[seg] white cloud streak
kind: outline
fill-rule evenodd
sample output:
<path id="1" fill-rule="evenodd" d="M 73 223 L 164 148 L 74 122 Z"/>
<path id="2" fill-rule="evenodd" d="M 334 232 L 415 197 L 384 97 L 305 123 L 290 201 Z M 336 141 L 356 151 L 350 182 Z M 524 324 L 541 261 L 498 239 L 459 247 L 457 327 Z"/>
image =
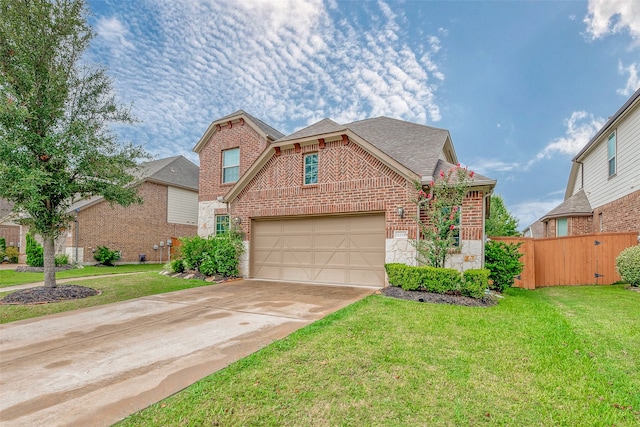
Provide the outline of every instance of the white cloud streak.
<path id="1" fill-rule="evenodd" d="M 429 36 L 421 46 L 409 46 L 404 23 L 405 17 L 391 10 L 385 2 L 367 3 L 363 6 L 371 9 L 372 23 L 365 26 L 354 16 L 345 14 L 336 3 L 326 4 L 320 0 L 251 0 L 239 2 L 232 0 L 141 0 L 136 2 L 118 1 L 110 16 L 99 16 L 95 26 L 98 36 L 92 49 L 93 58 L 105 64 L 115 79 L 117 92 L 125 102 L 134 102 L 133 112 L 144 122 L 133 131 L 119 130 L 124 137 L 147 145 L 161 156 L 176 154 L 176 150 L 190 151 L 211 121 L 239 109 L 244 109 L 286 133 L 325 117 L 344 122 L 383 115 L 424 123 L 440 121 L 441 115 L 435 94 L 445 78 L 438 65 L 438 51 L 443 48 L 439 36 Z"/>
<path id="2" fill-rule="evenodd" d="M 576 111 L 571 114 L 571 117 L 565 120 L 566 130 L 565 135 L 555 139 L 551 142 L 530 161 L 527 166 L 530 166 L 536 162 L 546 158 L 550 158 L 553 154 L 558 153 L 570 156 L 573 156 L 581 150 L 604 124 L 605 120 L 601 118 L 596 118 L 591 114 L 584 111 Z"/>

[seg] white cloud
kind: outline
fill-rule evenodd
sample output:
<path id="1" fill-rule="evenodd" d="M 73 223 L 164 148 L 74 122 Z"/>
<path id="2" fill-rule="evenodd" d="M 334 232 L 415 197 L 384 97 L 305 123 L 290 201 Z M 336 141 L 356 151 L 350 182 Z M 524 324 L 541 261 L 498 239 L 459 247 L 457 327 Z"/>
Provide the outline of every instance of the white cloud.
<path id="1" fill-rule="evenodd" d="M 381 115 L 423 123 L 436 122 L 442 118 L 435 93 L 445 78 L 439 66 L 439 52 L 444 48 L 439 37 L 427 36 L 421 46 L 409 45 L 405 16 L 383 2 L 363 4 L 375 17 L 375 23 L 361 23 L 338 3 L 325 4 L 322 0 L 250 0 L 239 2 L 232 0 L 177 0 L 169 2 L 139 0 L 135 2 L 121 1 L 110 17 L 98 17 L 96 26 L 99 36 L 91 51 L 95 60 L 105 63 L 114 78 L 118 94 L 127 102 L 134 102 L 133 111 L 143 122 L 133 130 L 120 132 L 124 138 L 147 143 L 156 151 L 190 151 L 211 121 L 239 109 L 243 109 L 286 133 L 320 118 L 329 117 L 341 123 Z M 444 31 L 433 28 L 441 36 Z"/>
<path id="2" fill-rule="evenodd" d="M 531 199 L 512 205 L 510 208 L 511 213 L 519 220 L 519 226 L 523 229 L 540 219 L 540 218 L 563 202 L 563 198 L 552 197 L 558 192 L 556 192 L 547 195 L 547 198 L 543 199 Z"/>
<path id="3" fill-rule="evenodd" d="M 128 30 L 122 22 L 115 17 L 108 18 L 104 17 L 99 19 L 96 25 L 96 31 L 99 37 L 103 38 L 107 43 L 111 44 L 112 49 L 117 50 L 120 48 L 131 49 L 135 46 L 126 38 L 131 35 Z"/>
<path id="4" fill-rule="evenodd" d="M 602 126 L 606 121 L 601 118 L 596 118 L 591 114 L 584 111 L 577 111 L 572 113 L 570 118 L 565 119 L 566 131 L 564 136 L 555 139 L 551 142 L 530 161 L 526 166 L 531 166 L 532 164 L 545 158 L 551 157 L 554 153 L 558 153 L 570 156 L 577 154 L 588 142 Z"/>
<path id="5" fill-rule="evenodd" d="M 617 94 L 618 93 L 625 96 L 629 96 L 635 92 L 640 86 L 640 77 L 637 63 L 633 63 L 626 67 L 619 61 L 618 67 L 619 73 L 622 74 L 628 73 L 628 78 L 625 87 L 617 90 Z"/>
<path id="6" fill-rule="evenodd" d="M 609 34 L 620 33 L 626 30 L 636 42 L 636 45 L 640 45 L 640 2 L 636 0 L 589 0 L 588 14 L 583 20 L 587 25 L 587 30 L 590 36 L 595 39 L 605 36 Z"/>
<path id="7" fill-rule="evenodd" d="M 522 168 L 524 166 L 518 162 L 505 162 L 500 160 L 494 159 L 476 159 L 469 165 L 469 169 L 474 171 L 483 175 L 488 175 L 498 173 L 510 172 L 515 171 Z"/>

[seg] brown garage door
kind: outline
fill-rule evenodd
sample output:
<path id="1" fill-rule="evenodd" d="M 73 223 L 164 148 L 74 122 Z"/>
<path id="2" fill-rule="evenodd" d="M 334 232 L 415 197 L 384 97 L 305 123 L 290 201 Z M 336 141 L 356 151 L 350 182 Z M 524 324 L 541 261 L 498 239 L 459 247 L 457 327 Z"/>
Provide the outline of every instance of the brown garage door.
<path id="1" fill-rule="evenodd" d="M 254 220 L 252 225 L 251 262 L 251 277 L 259 278 L 324 283 L 368 285 L 384 285 L 385 237 L 385 219 L 383 214 L 375 215 L 335 216 L 264 220 Z"/>

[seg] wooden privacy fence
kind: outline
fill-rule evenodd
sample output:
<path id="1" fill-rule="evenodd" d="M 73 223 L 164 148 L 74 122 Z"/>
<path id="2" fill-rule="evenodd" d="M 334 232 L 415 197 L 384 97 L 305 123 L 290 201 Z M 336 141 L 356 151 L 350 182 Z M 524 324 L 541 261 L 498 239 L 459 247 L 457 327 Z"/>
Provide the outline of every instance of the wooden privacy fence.
<path id="1" fill-rule="evenodd" d="M 634 232 L 624 233 L 602 233 L 585 235 L 537 239 L 518 237 L 492 237 L 491 240 L 513 243 L 521 242 L 520 251 L 524 256 L 519 260 L 524 263 L 524 269 L 522 273 L 515 281 L 514 287 L 533 289 L 540 287 L 571 285 L 586 285 L 590 284 L 607 285 L 615 283 L 622 279 L 615 270 L 615 259 L 622 250 L 638 244 L 638 233 Z"/>

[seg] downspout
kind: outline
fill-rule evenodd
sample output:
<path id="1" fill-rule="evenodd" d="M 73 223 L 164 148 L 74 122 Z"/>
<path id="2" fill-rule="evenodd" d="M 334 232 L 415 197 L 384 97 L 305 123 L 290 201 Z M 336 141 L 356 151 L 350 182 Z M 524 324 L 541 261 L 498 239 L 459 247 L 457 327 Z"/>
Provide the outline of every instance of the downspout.
<path id="1" fill-rule="evenodd" d="M 581 178 L 581 189 L 584 190 L 584 165 L 581 161 L 577 160 L 576 159 L 576 163 L 580 164 Z"/>

